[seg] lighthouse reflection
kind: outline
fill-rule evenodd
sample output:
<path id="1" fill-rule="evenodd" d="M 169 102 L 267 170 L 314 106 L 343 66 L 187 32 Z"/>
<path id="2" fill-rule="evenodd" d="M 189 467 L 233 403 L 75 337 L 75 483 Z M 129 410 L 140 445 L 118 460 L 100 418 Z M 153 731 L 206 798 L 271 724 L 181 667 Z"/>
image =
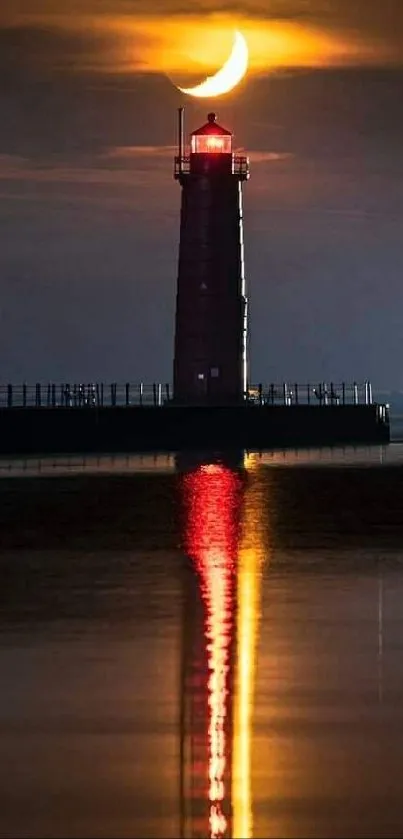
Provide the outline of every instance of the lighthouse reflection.
<path id="1" fill-rule="evenodd" d="M 183 837 L 207 836 L 213 839 L 228 837 L 253 837 L 251 781 L 251 736 L 256 652 L 260 604 L 260 584 L 263 553 L 262 524 L 259 520 L 258 480 L 253 461 L 245 460 L 245 469 L 234 469 L 222 464 L 202 464 L 182 476 L 182 485 L 184 546 L 192 565 L 187 582 L 184 603 L 181 702 L 181 828 Z"/>

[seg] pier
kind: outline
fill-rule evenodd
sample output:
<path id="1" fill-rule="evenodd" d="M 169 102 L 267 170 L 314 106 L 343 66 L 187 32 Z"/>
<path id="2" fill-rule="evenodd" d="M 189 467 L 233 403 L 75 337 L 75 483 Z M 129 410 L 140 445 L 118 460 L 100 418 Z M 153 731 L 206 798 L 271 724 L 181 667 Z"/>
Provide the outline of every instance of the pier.
<path id="1" fill-rule="evenodd" d="M 262 450 L 284 447 L 384 443 L 390 440 L 389 406 L 373 402 L 371 383 L 322 383 L 314 385 L 281 383 L 249 387 L 244 398 L 238 405 L 180 404 L 172 399 L 172 388 L 167 384 L 106 383 L 88 384 L 44 383 L 0 386 L 0 455 L 12 455 L 74 453 L 145 452 L 150 451 L 171 452 L 203 450 L 224 451 L 237 449 Z"/>

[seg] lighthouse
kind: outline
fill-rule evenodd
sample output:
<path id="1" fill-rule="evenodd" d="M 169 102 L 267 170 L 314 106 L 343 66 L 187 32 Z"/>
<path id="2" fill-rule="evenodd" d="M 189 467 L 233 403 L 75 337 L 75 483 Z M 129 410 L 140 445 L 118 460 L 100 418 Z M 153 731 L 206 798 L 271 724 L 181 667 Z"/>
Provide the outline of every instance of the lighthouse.
<path id="1" fill-rule="evenodd" d="M 249 178 L 249 162 L 247 157 L 234 155 L 232 132 L 218 124 L 215 113 L 209 113 L 205 124 L 190 135 L 190 148 L 185 152 L 183 138 L 183 109 L 179 109 L 179 153 L 175 160 L 175 177 L 182 187 L 180 225 L 180 236 L 175 325 L 174 368 L 174 400 L 176 404 L 207 405 L 230 405 L 243 403 L 247 386 L 247 303 L 244 266 L 242 183 Z"/>

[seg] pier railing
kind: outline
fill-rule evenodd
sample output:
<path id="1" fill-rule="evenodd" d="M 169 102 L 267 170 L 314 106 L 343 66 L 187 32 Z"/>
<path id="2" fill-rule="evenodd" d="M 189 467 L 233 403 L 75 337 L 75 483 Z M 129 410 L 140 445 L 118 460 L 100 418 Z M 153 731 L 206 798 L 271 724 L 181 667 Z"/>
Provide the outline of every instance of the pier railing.
<path id="1" fill-rule="evenodd" d="M 0 408 L 28 407 L 47 408 L 72 407 L 163 406 L 172 403 L 173 393 L 170 383 L 68 383 L 40 382 L 33 385 L 27 384 L 0 384 Z M 245 404 L 254 406 L 283 405 L 356 405 L 373 403 L 372 387 L 370 382 L 366 381 L 362 383 L 313 383 L 304 384 L 292 383 L 250 385 L 245 395 Z"/>

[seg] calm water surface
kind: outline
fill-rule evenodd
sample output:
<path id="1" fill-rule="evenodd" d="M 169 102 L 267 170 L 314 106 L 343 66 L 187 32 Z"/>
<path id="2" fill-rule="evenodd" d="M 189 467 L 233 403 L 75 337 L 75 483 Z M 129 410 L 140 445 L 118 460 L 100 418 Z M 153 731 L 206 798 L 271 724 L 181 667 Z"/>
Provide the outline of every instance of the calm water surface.
<path id="1" fill-rule="evenodd" d="M 390 447 L 267 454 L 216 464 L 207 457 L 179 463 L 172 456 L 0 461 L 0 836 L 15 839 L 85 837 L 297 837 L 403 837 L 403 446 Z"/>

